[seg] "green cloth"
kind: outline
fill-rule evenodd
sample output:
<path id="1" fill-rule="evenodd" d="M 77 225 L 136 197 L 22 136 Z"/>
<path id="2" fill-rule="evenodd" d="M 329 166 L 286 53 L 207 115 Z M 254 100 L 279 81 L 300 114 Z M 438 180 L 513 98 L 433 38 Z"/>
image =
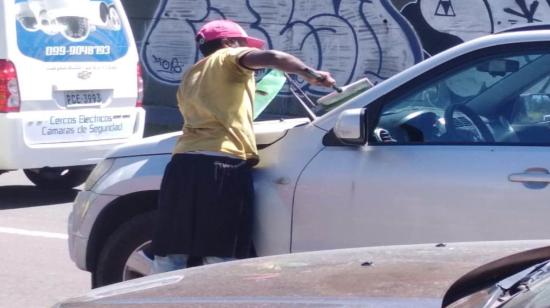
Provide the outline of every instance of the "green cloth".
<path id="1" fill-rule="evenodd" d="M 254 106 L 254 119 L 256 119 L 267 107 L 273 100 L 281 90 L 286 82 L 286 78 L 284 74 L 280 71 L 276 70 L 272 70 L 264 76 L 261 80 L 257 82 L 256 87 L 256 92 Z"/>

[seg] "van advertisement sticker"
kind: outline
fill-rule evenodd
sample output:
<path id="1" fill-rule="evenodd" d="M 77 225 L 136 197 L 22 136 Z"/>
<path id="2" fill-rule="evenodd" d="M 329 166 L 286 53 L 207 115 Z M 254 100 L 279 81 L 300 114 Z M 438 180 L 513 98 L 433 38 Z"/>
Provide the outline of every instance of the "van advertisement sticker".
<path id="1" fill-rule="evenodd" d="M 122 25 L 120 15 L 112 0 L 15 0 L 16 6 L 16 16 L 17 38 L 19 49 L 25 55 L 46 62 L 99 62 L 113 61 L 122 57 L 129 51 L 128 41 Z"/>
<path id="2" fill-rule="evenodd" d="M 46 113 L 42 112 L 31 113 L 24 120 L 24 133 L 26 142 L 30 144 L 41 144 L 66 142 L 94 141 L 99 140 L 128 138 L 133 136 L 137 113 L 135 111 L 105 110 L 82 110 L 69 113 L 65 111 L 53 112 Z"/>

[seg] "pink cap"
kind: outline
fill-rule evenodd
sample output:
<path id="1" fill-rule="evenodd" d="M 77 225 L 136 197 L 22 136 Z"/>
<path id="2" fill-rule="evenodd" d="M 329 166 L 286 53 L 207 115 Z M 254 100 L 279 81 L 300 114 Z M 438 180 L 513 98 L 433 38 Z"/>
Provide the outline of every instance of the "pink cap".
<path id="1" fill-rule="evenodd" d="M 201 44 L 217 39 L 224 38 L 242 38 L 246 39 L 249 47 L 261 48 L 266 44 L 263 40 L 249 36 L 241 26 L 234 22 L 229 20 L 216 20 L 207 23 L 201 27 L 197 34 L 197 41 Z"/>

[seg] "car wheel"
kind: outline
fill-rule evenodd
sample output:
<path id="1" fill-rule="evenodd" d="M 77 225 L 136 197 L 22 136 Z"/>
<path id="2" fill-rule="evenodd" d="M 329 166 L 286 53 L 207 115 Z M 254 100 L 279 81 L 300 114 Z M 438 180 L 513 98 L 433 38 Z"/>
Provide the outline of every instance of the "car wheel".
<path id="1" fill-rule="evenodd" d="M 24 172 L 28 179 L 40 188 L 53 189 L 69 189 L 80 185 L 85 182 L 93 167 L 94 166 L 87 166 L 65 167 L 46 167 L 38 169 L 25 169 Z"/>
<path id="2" fill-rule="evenodd" d="M 134 217 L 120 226 L 107 240 L 100 253 L 97 265 L 95 270 L 92 274 L 92 286 L 93 288 L 145 276 L 149 274 L 152 264 L 152 257 L 148 251 L 150 245 L 153 232 L 154 212 L 149 212 Z"/>

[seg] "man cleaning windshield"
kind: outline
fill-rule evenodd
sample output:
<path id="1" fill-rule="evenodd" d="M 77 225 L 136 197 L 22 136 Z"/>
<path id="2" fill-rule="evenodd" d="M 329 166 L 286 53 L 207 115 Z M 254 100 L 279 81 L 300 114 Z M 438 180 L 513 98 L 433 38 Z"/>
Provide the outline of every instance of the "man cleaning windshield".
<path id="1" fill-rule="evenodd" d="M 295 57 L 284 52 L 258 49 L 264 45 L 263 41 L 249 36 L 238 24 L 227 20 L 217 20 L 205 24 L 199 31 L 196 37 L 197 44 L 204 57 L 190 68 L 184 75 L 177 93 L 178 105 L 184 119 L 183 134 L 177 142 L 172 158 L 166 168 L 160 190 L 158 214 L 152 244 L 154 256 L 153 274 L 187 267 L 188 256 L 202 257 L 205 264 L 249 256 L 251 242 L 251 214 L 253 199 L 253 187 L 251 169 L 259 160 L 253 129 L 253 108 L 255 89 L 254 69 L 271 68 L 299 75 L 311 84 L 331 87 L 336 83 L 329 73 L 312 69 Z"/>

